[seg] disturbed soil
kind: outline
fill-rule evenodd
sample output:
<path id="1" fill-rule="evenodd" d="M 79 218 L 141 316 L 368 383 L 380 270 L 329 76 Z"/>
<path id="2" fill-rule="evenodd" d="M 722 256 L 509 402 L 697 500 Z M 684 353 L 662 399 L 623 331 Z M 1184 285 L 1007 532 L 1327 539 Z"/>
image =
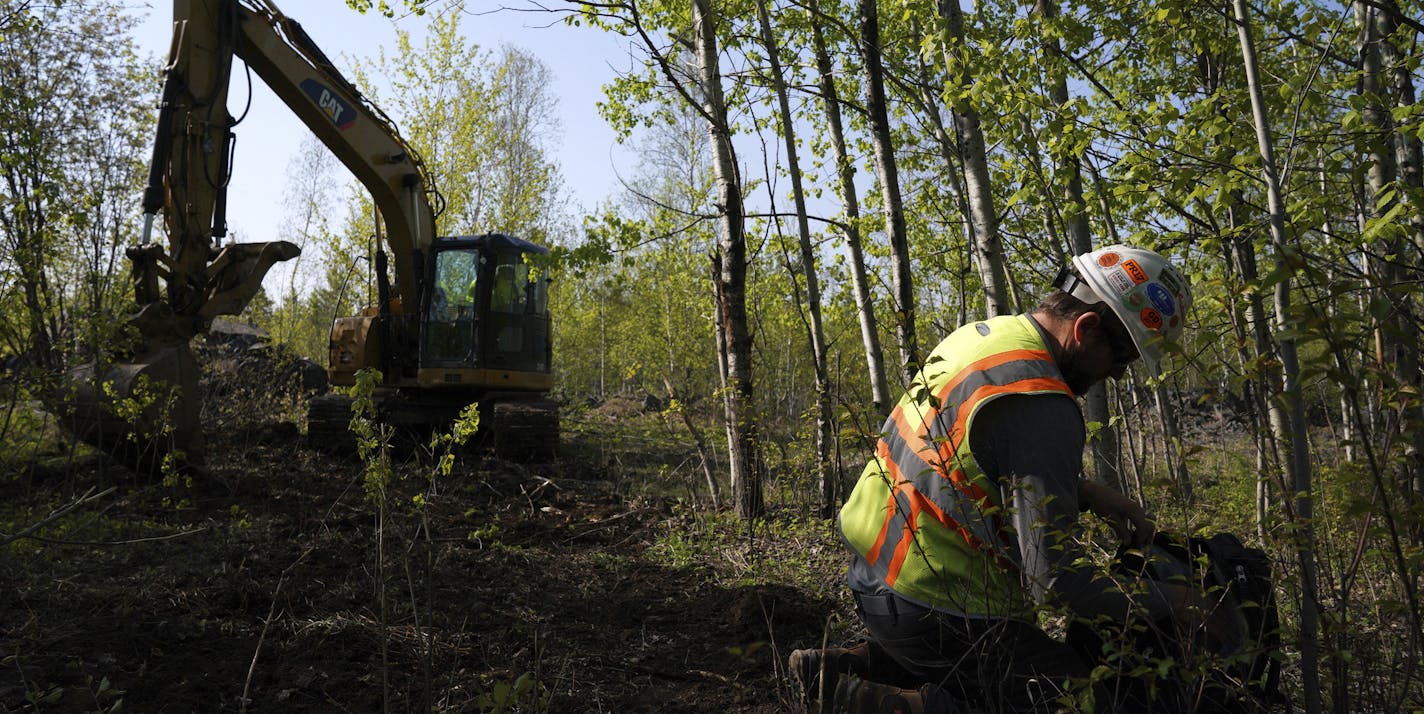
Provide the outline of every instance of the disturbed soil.
<path id="1" fill-rule="evenodd" d="M 382 502 L 359 460 L 307 449 L 292 423 L 258 421 L 211 438 L 206 470 L 180 478 L 136 475 L 103 456 L 71 457 L 58 466 L 35 463 L 0 480 L 0 504 L 13 537 L 28 523 L 41 525 L 0 549 L 0 711 L 142 711 L 768 712 L 794 710 L 795 695 L 781 665 L 791 649 L 820 641 L 829 621 L 835 631 L 850 613 L 838 586 L 841 556 L 824 523 L 746 528 L 649 487 L 659 476 L 687 468 L 650 454 L 663 468 L 644 470 L 599 427 L 619 422 L 614 413 L 585 423 L 566 439 L 557 460 L 541 464 L 510 463 L 476 451 L 459 456 L 449 474 L 437 475 L 431 459 L 399 454 Z M 61 515 L 52 515 L 86 494 L 96 497 Z"/>

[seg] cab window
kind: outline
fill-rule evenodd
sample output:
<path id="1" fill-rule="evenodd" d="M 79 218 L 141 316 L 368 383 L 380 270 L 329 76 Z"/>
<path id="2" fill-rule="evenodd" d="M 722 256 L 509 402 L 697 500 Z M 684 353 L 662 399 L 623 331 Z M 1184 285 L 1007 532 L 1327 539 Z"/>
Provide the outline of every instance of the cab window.
<path id="1" fill-rule="evenodd" d="M 473 319 L 479 263 L 478 251 L 473 250 L 447 250 L 436 254 L 435 286 L 431 301 L 430 318 L 440 320 Z"/>
<path id="2" fill-rule="evenodd" d="M 532 280 L 530 266 L 524 263 L 520 255 L 499 255 L 496 259 L 491 296 L 491 311 L 509 314 L 544 314 L 547 309 L 547 291 L 546 282 L 535 277 Z"/>

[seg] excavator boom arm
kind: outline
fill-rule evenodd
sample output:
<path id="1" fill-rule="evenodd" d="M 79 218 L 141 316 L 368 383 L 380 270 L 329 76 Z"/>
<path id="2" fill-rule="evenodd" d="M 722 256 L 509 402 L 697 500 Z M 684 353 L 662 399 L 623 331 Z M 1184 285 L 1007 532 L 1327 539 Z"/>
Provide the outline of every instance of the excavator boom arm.
<path id="1" fill-rule="evenodd" d="M 226 102 L 235 57 L 243 60 L 369 191 L 382 218 L 399 293 L 405 305 L 415 304 L 421 258 L 434 236 L 434 216 L 427 173 L 417 153 L 400 136 L 392 122 L 344 78 L 298 24 L 265 0 L 174 0 L 174 31 L 144 207 L 147 218 L 143 245 L 131 252 L 138 303 L 166 302 L 175 322 L 164 334 L 199 334 L 217 314 L 239 314 L 259 288 L 262 278 L 273 263 L 296 256 L 296 246 L 280 242 L 217 246 L 214 242 L 226 234 L 226 191 L 235 142 Z M 152 221 L 163 208 L 169 233 L 166 252 L 148 242 Z"/>
<path id="2" fill-rule="evenodd" d="M 281 14 L 271 3 L 262 2 L 251 8 L 239 5 L 240 24 L 236 52 L 353 174 L 370 193 L 385 225 L 385 243 L 390 247 L 398 292 L 405 306 L 415 306 L 421 258 L 433 241 L 435 216 L 430 202 L 431 188 L 421 158 L 401 137 L 391 121 L 359 93 L 326 58 L 297 22 Z M 219 4 L 233 0 L 208 0 Z"/>
<path id="3" fill-rule="evenodd" d="M 130 321 L 143 340 L 131 357 L 112 365 L 91 364 L 69 374 L 75 396 L 57 405 L 73 433 L 108 450 L 147 441 L 147 454 L 180 452 L 188 463 L 202 463 L 203 446 L 196 364 L 188 344 L 192 337 L 206 332 L 217 314 L 240 314 L 259 289 L 270 266 L 298 255 L 300 249 L 286 241 L 220 244 L 226 233 L 226 193 L 235 137 L 227 103 L 234 57 L 242 59 L 369 190 L 383 222 L 402 311 L 418 305 L 422 259 L 434 239 L 433 190 L 418 154 L 401 138 L 391 122 L 346 81 L 300 27 L 266 0 L 174 0 L 174 32 L 167 65 L 148 183 L 142 196 L 145 216 L 142 243 L 128 250 L 139 311 Z M 131 397 L 151 382 L 167 383 L 179 396 L 171 411 L 147 410 L 137 419 L 121 417 L 115 401 Z M 384 253 L 377 253 L 383 312 L 394 312 L 387 290 Z M 150 240 L 160 211 L 166 226 L 167 247 Z"/>

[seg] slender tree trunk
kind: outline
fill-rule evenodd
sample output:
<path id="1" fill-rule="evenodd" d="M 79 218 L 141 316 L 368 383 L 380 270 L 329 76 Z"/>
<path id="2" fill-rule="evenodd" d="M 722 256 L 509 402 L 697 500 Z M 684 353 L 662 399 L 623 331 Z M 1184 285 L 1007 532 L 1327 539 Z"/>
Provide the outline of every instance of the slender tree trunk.
<path id="1" fill-rule="evenodd" d="M 598 387 L 598 393 L 600 400 L 607 398 L 606 378 L 608 350 L 606 306 L 606 298 L 604 291 L 600 288 L 598 298 L 598 308 L 597 313 L 599 336 Z"/>
<path id="2" fill-rule="evenodd" d="M 730 474 L 737 513 L 745 519 L 760 516 L 763 506 L 761 477 L 757 452 L 757 425 L 752 410 L 754 390 L 752 377 L 751 342 L 746 309 L 747 257 L 743 198 L 722 86 L 711 0 L 692 0 L 694 51 L 697 57 L 701 108 L 708 125 L 719 208 L 719 263 L 716 278 L 718 289 L 718 310 L 725 336 L 727 388 L 724 402 L 729 433 Z"/>
<path id="3" fill-rule="evenodd" d="M 757 10 L 763 44 L 766 50 L 771 78 L 777 97 L 781 132 L 785 142 L 787 170 L 791 181 L 797 219 L 798 241 L 806 291 L 807 329 L 811 347 L 815 378 L 816 426 L 816 467 L 821 496 L 822 517 L 830 518 L 839 504 L 838 484 L 830 467 L 830 457 L 832 438 L 829 380 L 816 256 L 811 236 L 796 144 L 795 123 L 779 57 L 779 51 L 772 29 L 765 0 L 757 0 Z M 790 276 L 794 289 L 797 285 L 794 271 Z"/>
<path id="4" fill-rule="evenodd" d="M 702 471 L 709 490 L 709 498 L 713 509 L 720 509 L 720 494 L 717 482 L 712 467 L 715 457 L 711 452 L 701 431 L 689 415 L 685 407 L 679 406 L 677 411 L 680 418 L 693 440 L 701 462 Z M 682 399 L 675 387 L 670 379 L 664 378 L 664 385 L 670 403 L 681 403 Z"/>
<path id="5" fill-rule="evenodd" d="M 975 238 L 972 210 L 966 197 L 963 168 L 958 159 L 958 142 L 952 137 L 941 119 L 942 106 L 940 98 L 931 86 L 920 85 L 920 100 L 923 105 L 923 114 L 930 123 L 934 133 L 935 142 L 945 166 L 945 176 L 950 180 L 948 185 L 960 214 L 963 218 L 962 229 L 965 244 L 972 252 Z M 961 316 L 957 323 L 962 325 L 968 322 L 966 314 Z M 928 68 L 922 67 L 921 71 L 928 75 Z M 963 303 L 966 296 L 961 295 L 961 305 Z"/>
<path id="6" fill-rule="evenodd" d="M 1423 434 L 1408 421 L 1419 414 L 1418 333 L 1411 323 L 1410 287 L 1401 287 L 1401 274 L 1411 241 L 1401 234 L 1390 238 L 1387 232 L 1364 263 L 1372 276 L 1370 302 L 1389 306 L 1388 312 L 1378 319 L 1375 335 L 1380 404 L 1400 404 L 1388 410 L 1379 409 L 1378 437 L 1395 449 L 1381 455 L 1393 471 L 1394 485 L 1405 499 L 1399 513 L 1413 513 L 1424 486 L 1418 482 L 1423 456 L 1417 450 Z M 1409 179 L 1418 177 L 1418 156 L 1393 124 L 1390 104 L 1413 101 L 1412 79 L 1395 74 L 1406 71 L 1394 42 L 1397 15 L 1376 4 L 1357 2 L 1354 10 L 1360 26 L 1361 93 L 1365 101 L 1363 120 L 1373 130 L 1370 148 L 1369 194 L 1364 203 L 1367 229 L 1378 222 L 1401 201 L 1409 201 Z M 1389 506 L 1389 488 L 1380 480 L 1377 497 L 1385 504 L 1382 515 L 1390 530 L 1395 559 L 1410 607 L 1412 640 L 1404 651 L 1415 655 L 1422 635 L 1417 590 L 1418 572 L 1407 565 L 1395 513 Z M 1424 529 L 1415 518 L 1406 518 L 1403 535 L 1416 543 L 1424 539 Z M 1400 182 L 1401 170 L 1409 170 L 1413 175 Z M 1396 190 L 1386 200 L 1386 190 Z M 1411 670 L 1416 658 L 1410 657 Z"/>
<path id="7" fill-rule="evenodd" d="M 813 47 L 818 71 L 818 82 L 827 118 L 827 126 L 837 170 L 838 184 L 845 213 L 844 232 L 850 264 L 852 286 L 870 382 L 872 399 L 875 406 L 877 424 L 889 413 L 892 398 L 887 383 L 878 324 L 867 279 L 859 225 L 860 215 L 854 180 L 855 168 L 847 153 L 838 93 L 835 86 L 833 66 L 826 48 L 819 21 L 811 21 Z"/>
<path id="8" fill-rule="evenodd" d="M 1296 496 L 1295 511 L 1300 520 L 1296 530 L 1297 555 L 1301 569 L 1302 603 L 1300 619 L 1300 642 L 1302 683 L 1307 714 L 1318 714 L 1322 710 L 1317 643 L 1319 625 L 1314 546 L 1312 473 L 1306 437 L 1306 425 L 1295 339 L 1291 334 L 1290 281 L 1287 277 L 1276 284 L 1274 294 L 1282 375 L 1281 390 L 1289 410 L 1288 415 L 1278 400 L 1272 400 L 1273 427 L 1279 442 L 1288 445 L 1288 472 Z M 1289 265 L 1300 260 L 1299 254 L 1286 236 L 1286 212 L 1275 162 L 1246 0 L 1233 0 L 1233 8 L 1247 79 L 1268 201 L 1271 238 L 1278 263 Z"/>
<path id="9" fill-rule="evenodd" d="M 958 277 L 958 313 L 954 325 L 963 325 L 969 323 L 971 310 L 965 278 L 970 270 L 980 264 L 975 255 L 975 235 L 973 213 L 967 197 L 966 178 L 960 158 L 961 153 L 958 140 L 952 135 L 942 119 L 944 112 L 943 101 L 937 88 L 927 82 L 919 82 L 916 91 L 906 92 L 911 99 L 919 101 L 921 118 L 930 124 L 936 147 L 945 168 L 944 176 L 948 179 L 947 187 L 962 218 L 961 227 L 962 236 L 966 250 L 965 261 L 968 265 L 952 272 Z M 933 77 L 931 68 L 921 59 L 917 69 L 923 77 Z M 912 30 L 916 43 L 923 43 L 927 39 L 922 36 L 916 23 Z"/>
<path id="10" fill-rule="evenodd" d="M 1177 486 L 1184 503 L 1190 508 L 1194 503 L 1194 491 L 1187 465 L 1180 452 L 1181 436 L 1175 412 L 1171 405 L 1166 380 L 1160 380 L 1153 389 L 1155 404 L 1163 428 L 1162 439 L 1166 467 L 1170 477 Z"/>
<path id="11" fill-rule="evenodd" d="M 25 343 L 19 348 L 28 353 L 38 369 L 51 373 L 59 364 L 54 348 L 56 333 L 49 322 L 55 296 L 50 283 L 53 231 L 49 221 L 50 201 L 47 197 L 52 170 L 42 165 L 48 154 L 57 153 L 53 139 L 44 135 L 40 128 L 27 124 L 6 130 L 8 134 L 0 144 L 0 153 L 6 156 L 0 167 L 0 246 L 8 253 L 23 314 L 12 318 L 17 324 L 23 322 Z M 12 76 L 4 76 L 8 80 L 17 80 Z M 6 115 L 14 115 L 7 107 Z"/>
<path id="12" fill-rule="evenodd" d="M 1144 483 L 1148 466 L 1151 444 L 1146 426 L 1145 412 L 1149 407 L 1143 402 L 1142 391 L 1138 389 L 1135 380 L 1131 380 L 1127 389 L 1117 392 L 1121 398 L 1126 391 L 1126 398 L 1130 400 L 1125 406 L 1122 399 L 1119 400 L 1119 412 L 1138 416 L 1128 421 L 1127 438 L 1132 477 L 1140 500 L 1144 495 Z"/>
<path id="13" fill-rule="evenodd" d="M 1274 449 L 1274 442 L 1265 436 L 1269 431 L 1269 411 L 1266 391 L 1267 379 L 1259 365 L 1274 364 L 1275 347 L 1270 332 L 1263 296 L 1258 289 L 1249 291 L 1245 309 L 1245 325 L 1237 330 L 1238 356 L 1247 379 L 1243 382 L 1243 398 L 1250 410 L 1249 418 L 1255 451 L 1257 485 L 1255 518 L 1257 530 L 1263 539 L 1267 528 L 1271 464 L 1278 463 Z M 1250 235 L 1243 233 L 1244 200 L 1238 195 L 1233 195 L 1228 211 L 1229 238 L 1226 242 L 1229 262 L 1243 285 L 1258 285 L 1260 279 L 1255 248 Z M 1254 358 L 1247 348 L 1248 343 L 1254 346 Z"/>
<path id="14" fill-rule="evenodd" d="M 916 312 L 907 233 L 885 91 L 876 0 L 857 0 L 860 36 L 859 48 L 863 64 L 868 120 L 885 215 L 885 228 L 891 252 L 892 272 L 902 379 L 907 385 L 919 370 L 920 360 L 917 343 L 915 319 Z"/>
<path id="15" fill-rule="evenodd" d="M 1390 301 L 1391 313 L 1383 320 L 1381 365 L 1394 379 L 1400 406 L 1389 434 L 1398 432 L 1413 454 L 1398 460 L 1396 477 L 1406 497 L 1406 506 L 1415 505 L 1424 494 L 1424 428 L 1409 426 L 1410 420 L 1424 424 L 1424 411 L 1420 398 L 1420 337 L 1414 289 L 1410 288 L 1405 266 L 1420 266 L 1418 249 L 1424 245 L 1424 206 L 1411 205 L 1408 231 L 1402 231 L 1379 248 L 1392 259 L 1381 261 L 1386 284 L 1381 286 L 1381 295 Z M 1396 2 L 1388 0 L 1372 10 L 1375 17 L 1381 70 L 1384 74 L 1376 83 L 1381 90 L 1387 91 L 1393 107 L 1412 110 L 1416 96 L 1408 61 L 1396 44 L 1401 14 Z M 1413 130 L 1401 131 L 1395 127 L 1389 113 L 1381 112 L 1383 136 L 1393 145 L 1392 167 L 1396 173 L 1388 179 L 1400 185 L 1394 200 L 1409 204 L 1417 204 L 1424 182 L 1421 172 L 1421 143 Z M 1424 540 L 1424 526 L 1416 525 L 1411 530 L 1411 537 L 1416 544 Z M 1375 196 L 1384 188 L 1373 184 L 1376 175 L 1370 173 Z"/>
<path id="16" fill-rule="evenodd" d="M 1247 418 L 1255 455 L 1255 474 L 1256 486 L 1254 519 L 1258 536 L 1264 543 L 1269 515 L 1270 491 L 1270 458 L 1266 404 L 1261 387 L 1264 381 L 1258 373 L 1261 361 L 1253 358 L 1273 354 L 1274 350 L 1266 324 L 1263 301 L 1259 290 L 1250 290 L 1245 310 L 1235 307 L 1231 311 L 1232 325 L 1236 340 L 1238 361 L 1246 378 L 1242 380 L 1243 400 L 1248 410 Z M 1254 248 L 1249 238 L 1240 234 L 1237 217 L 1243 208 L 1235 203 L 1227 212 L 1231 236 L 1225 243 L 1226 261 L 1236 276 L 1235 285 L 1256 285 L 1258 279 Z"/>
<path id="17" fill-rule="evenodd" d="M 975 256 L 984 290 L 987 316 L 1006 315 L 1014 309 L 1010 297 L 1008 275 L 998 231 L 998 220 L 993 201 L 985 141 L 978 112 L 967 97 L 974 80 L 965 54 L 967 46 L 963 15 L 957 0 L 939 0 L 938 10 L 946 25 L 944 56 L 950 77 L 948 90 L 966 178 L 966 193 L 970 206 L 975 235 Z"/>
<path id="18" fill-rule="evenodd" d="M 1111 423 L 1107 382 L 1092 386 L 1084 398 L 1084 416 L 1087 421 L 1101 425 L 1090 445 L 1096 479 L 1121 491 L 1126 490 L 1121 473 L 1120 450 L 1117 427 Z M 1081 156 L 1065 155 L 1057 158 L 1063 181 L 1063 214 L 1069 238 L 1070 253 L 1075 255 L 1090 252 L 1093 248 L 1092 235 L 1083 188 Z M 1052 68 L 1048 81 L 1049 98 L 1056 107 L 1066 107 L 1070 99 L 1066 76 L 1057 62 L 1061 49 L 1057 37 L 1051 33 L 1044 33 L 1043 47 L 1044 65 Z M 1059 16 L 1059 8 L 1054 0 L 1035 0 L 1035 10 L 1048 22 Z"/>

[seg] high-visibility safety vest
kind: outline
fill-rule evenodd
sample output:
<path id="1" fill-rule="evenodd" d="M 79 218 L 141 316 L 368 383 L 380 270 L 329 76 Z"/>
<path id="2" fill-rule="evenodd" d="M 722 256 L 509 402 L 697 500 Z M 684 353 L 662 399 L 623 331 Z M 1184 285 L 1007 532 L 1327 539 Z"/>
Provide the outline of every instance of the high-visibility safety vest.
<path id="1" fill-rule="evenodd" d="M 1020 576 L 1018 547 L 1005 510 L 1002 486 L 982 471 L 971 452 L 969 434 L 976 413 L 991 400 L 1009 394 L 1072 394 L 1036 325 L 1025 315 L 999 317 L 963 326 L 940 343 L 886 421 L 876 451 L 839 515 L 842 537 L 859 557 L 852 567 L 867 569 L 852 580 L 876 579 L 906 598 L 928 606 L 969 615 L 999 617 L 1030 617 L 1032 602 Z"/>

